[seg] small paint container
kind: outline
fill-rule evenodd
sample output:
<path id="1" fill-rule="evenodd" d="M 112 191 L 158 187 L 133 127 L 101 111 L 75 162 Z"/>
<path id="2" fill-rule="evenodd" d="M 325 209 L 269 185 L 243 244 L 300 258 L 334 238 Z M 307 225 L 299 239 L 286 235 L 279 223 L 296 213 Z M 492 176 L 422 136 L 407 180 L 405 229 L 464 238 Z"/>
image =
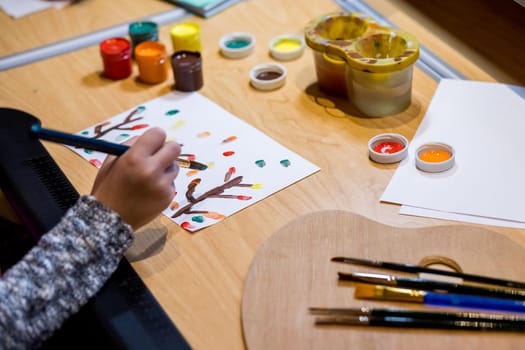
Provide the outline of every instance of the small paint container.
<path id="1" fill-rule="evenodd" d="M 304 36 L 302 36 L 295 34 L 285 34 L 274 37 L 269 44 L 270 55 L 274 58 L 278 60 L 285 61 L 293 60 L 299 58 L 303 54 L 305 46 Z"/>
<path id="2" fill-rule="evenodd" d="M 172 43 L 173 48 L 173 52 L 184 51 L 188 51 L 201 52 L 201 28 L 195 23 L 185 22 L 174 25 L 170 30 L 170 35 Z"/>
<path id="3" fill-rule="evenodd" d="M 249 74 L 250 78 L 250 82 L 253 87 L 259 90 L 273 90 L 277 89 L 281 87 L 285 84 L 287 74 L 287 70 L 283 65 L 275 63 L 265 63 L 256 66 L 252 68 Z"/>
<path id="4" fill-rule="evenodd" d="M 423 145 L 418 148 L 416 152 L 416 167 L 422 171 L 434 173 L 446 171 L 454 166 L 455 162 L 455 150 L 448 144 L 436 142 L 432 142 Z"/>
<path id="5" fill-rule="evenodd" d="M 408 153 L 408 140 L 403 135 L 392 133 L 384 133 L 375 136 L 369 140 L 368 145 L 369 155 L 370 159 L 378 163 L 395 163 L 404 159 Z"/>
<path id="6" fill-rule="evenodd" d="M 180 91 L 189 92 L 199 90 L 203 85 L 202 59 L 200 52 L 188 51 L 180 51 L 174 53 L 171 57 L 171 64 L 175 82 L 175 89 Z"/>
<path id="7" fill-rule="evenodd" d="M 158 41 L 158 25 L 153 22 L 146 21 L 142 22 L 134 22 L 129 25 L 128 29 L 128 33 L 131 39 L 133 58 L 134 56 L 134 51 L 137 45 L 145 41 Z"/>
<path id="8" fill-rule="evenodd" d="M 135 47 L 135 56 L 139 72 L 139 79 L 143 82 L 149 84 L 157 84 L 166 80 L 168 75 L 169 67 L 169 62 L 167 56 L 165 45 L 159 42 L 153 41 L 144 41 Z"/>
<path id="9" fill-rule="evenodd" d="M 109 79 L 116 80 L 124 79 L 130 76 L 132 72 L 131 44 L 127 39 L 118 37 L 116 38 L 112 38 L 102 41 L 99 45 L 100 52 L 103 62 L 103 75 Z"/>
<path id="10" fill-rule="evenodd" d="M 227 34 L 220 39 L 219 44 L 220 50 L 223 56 L 230 58 L 238 59 L 245 57 L 249 55 L 254 51 L 255 45 L 256 40 L 254 35 L 250 33 L 242 32 L 235 32 Z"/>

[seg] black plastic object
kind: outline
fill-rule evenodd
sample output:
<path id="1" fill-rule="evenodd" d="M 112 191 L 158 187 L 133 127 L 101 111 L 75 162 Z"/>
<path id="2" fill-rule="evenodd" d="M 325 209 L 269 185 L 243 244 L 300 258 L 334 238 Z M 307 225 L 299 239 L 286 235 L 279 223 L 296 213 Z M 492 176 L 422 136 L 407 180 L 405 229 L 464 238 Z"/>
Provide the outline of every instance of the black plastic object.
<path id="1" fill-rule="evenodd" d="M 125 349 L 191 349 L 187 342 L 127 260 L 123 258 L 117 269 L 100 291 L 76 314 L 71 317 L 41 348 L 52 349 L 65 346 L 70 347 Z M 40 124 L 39 119 L 23 111 L 0 107 L 0 188 L 30 234 L 33 246 L 41 236 L 55 225 L 78 198 L 79 194 L 38 139 L 31 134 L 30 129 L 34 123 Z"/>

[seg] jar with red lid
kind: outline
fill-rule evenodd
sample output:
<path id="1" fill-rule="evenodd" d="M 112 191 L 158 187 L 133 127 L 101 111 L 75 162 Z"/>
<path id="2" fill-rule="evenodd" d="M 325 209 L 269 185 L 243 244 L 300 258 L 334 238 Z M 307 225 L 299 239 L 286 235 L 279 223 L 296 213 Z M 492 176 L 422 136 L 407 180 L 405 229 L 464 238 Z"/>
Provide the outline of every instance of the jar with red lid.
<path id="1" fill-rule="evenodd" d="M 103 72 L 104 76 L 110 79 L 115 80 L 125 79 L 131 75 L 132 71 L 131 42 L 125 38 L 116 37 L 104 40 L 99 45 L 100 52 L 103 62 L 104 71 Z"/>

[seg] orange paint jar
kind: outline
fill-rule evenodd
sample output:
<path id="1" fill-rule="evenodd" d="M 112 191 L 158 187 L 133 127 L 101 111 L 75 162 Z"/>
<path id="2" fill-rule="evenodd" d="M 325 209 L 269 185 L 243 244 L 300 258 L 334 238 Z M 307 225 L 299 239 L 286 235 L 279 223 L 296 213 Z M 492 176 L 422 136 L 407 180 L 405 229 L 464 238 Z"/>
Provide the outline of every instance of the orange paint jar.
<path id="1" fill-rule="evenodd" d="M 168 77 L 169 65 L 169 59 L 168 59 L 165 45 L 159 42 L 151 41 L 144 41 L 136 46 L 135 51 L 135 57 L 139 71 L 139 79 L 143 82 L 149 84 L 157 84 L 165 81 Z"/>

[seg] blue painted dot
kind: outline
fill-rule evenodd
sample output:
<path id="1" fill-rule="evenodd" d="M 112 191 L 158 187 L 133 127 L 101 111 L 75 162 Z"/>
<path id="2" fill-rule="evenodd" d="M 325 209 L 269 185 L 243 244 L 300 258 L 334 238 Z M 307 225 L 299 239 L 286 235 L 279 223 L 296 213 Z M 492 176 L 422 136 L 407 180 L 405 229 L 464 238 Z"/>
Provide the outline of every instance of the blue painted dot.
<path id="1" fill-rule="evenodd" d="M 196 216 L 194 216 L 192 217 L 192 221 L 200 223 L 204 222 L 204 217 L 200 215 Z"/>
<path id="2" fill-rule="evenodd" d="M 167 116 L 171 116 L 176 114 L 180 112 L 179 110 L 175 109 L 174 110 L 170 110 L 165 113 Z"/>
<path id="3" fill-rule="evenodd" d="M 291 163 L 288 159 L 284 159 L 280 161 L 280 164 L 284 167 L 288 167 L 292 164 Z"/>

